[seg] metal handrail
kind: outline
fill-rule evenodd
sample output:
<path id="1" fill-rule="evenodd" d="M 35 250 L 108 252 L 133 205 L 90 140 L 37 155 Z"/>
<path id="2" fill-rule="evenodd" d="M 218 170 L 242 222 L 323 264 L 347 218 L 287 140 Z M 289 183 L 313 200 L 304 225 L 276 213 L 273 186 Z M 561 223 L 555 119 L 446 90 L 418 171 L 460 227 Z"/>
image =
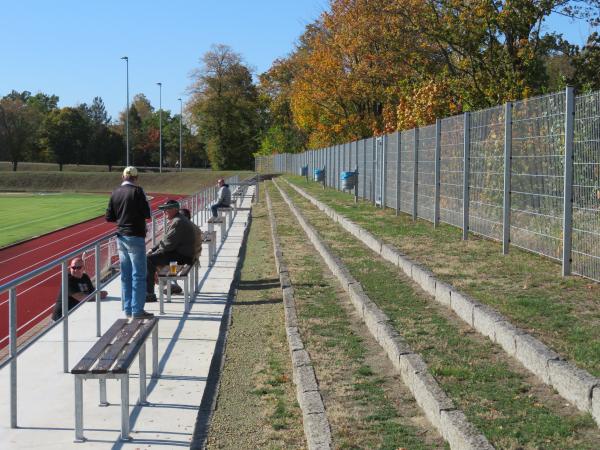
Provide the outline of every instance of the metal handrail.
<path id="1" fill-rule="evenodd" d="M 9 356 L 0 365 L 0 370 L 10 363 L 10 414 L 11 428 L 17 428 L 17 360 L 20 355 L 61 322 L 63 326 L 63 371 L 68 374 L 69 347 L 68 318 L 80 305 L 70 310 L 68 306 L 67 283 L 67 267 L 66 262 L 70 259 L 86 252 L 93 248 L 95 255 L 95 273 L 96 277 L 95 290 L 85 299 L 81 303 L 88 301 L 92 296 L 96 296 L 96 308 L 97 336 L 101 337 L 101 303 L 100 295 L 101 289 L 121 274 L 117 273 L 101 281 L 100 271 L 100 246 L 104 241 L 108 242 L 117 235 L 116 231 L 101 237 L 28 273 L 6 283 L 0 285 L 0 294 L 9 291 Z M 62 296 L 63 316 L 30 339 L 19 347 L 17 347 L 17 301 L 16 287 L 21 284 L 60 265 L 62 275 L 61 288 Z M 208 205 L 216 200 L 216 189 L 212 187 L 207 187 L 184 198 L 180 203 L 191 203 L 192 220 L 200 221 L 199 226 L 208 218 Z M 153 246 L 156 239 L 157 223 L 156 219 L 162 214 L 163 222 L 163 232 L 167 217 L 162 212 L 156 211 L 151 214 L 151 241 Z M 255 178 L 251 177 L 239 183 L 239 174 L 227 179 L 227 184 L 240 184 Z M 202 208 L 199 204 L 200 199 Z"/>

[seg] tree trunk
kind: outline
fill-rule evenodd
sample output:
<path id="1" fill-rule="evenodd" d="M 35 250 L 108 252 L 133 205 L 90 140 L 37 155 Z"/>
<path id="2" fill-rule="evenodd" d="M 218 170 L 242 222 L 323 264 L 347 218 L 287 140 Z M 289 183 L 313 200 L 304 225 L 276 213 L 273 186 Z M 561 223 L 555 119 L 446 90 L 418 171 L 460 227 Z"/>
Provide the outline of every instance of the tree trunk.
<path id="1" fill-rule="evenodd" d="M 63 163 L 59 163 L 59 171 L 61 171 L 62 173 L 63 169 Z"/>
<path id="2" fill-rule="evenodd" d="M 13 172 L 16 172 L 17 171 L 18 161 L 13 161 L 12 164 L 12 168 Z"/>

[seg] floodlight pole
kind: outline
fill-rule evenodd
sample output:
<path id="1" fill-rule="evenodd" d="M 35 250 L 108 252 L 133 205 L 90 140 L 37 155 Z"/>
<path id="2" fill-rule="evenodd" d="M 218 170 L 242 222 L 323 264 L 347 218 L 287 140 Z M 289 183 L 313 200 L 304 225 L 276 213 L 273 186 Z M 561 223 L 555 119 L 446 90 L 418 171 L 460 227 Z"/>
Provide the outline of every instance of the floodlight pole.
<path id="1" fill-rule="evenodd" d="M 182 111 L 182 100 L 183 99 L 179 98 L 178 99 L 180 103 L 180 132 L 179 141 L 180 139 L 179 164 L 179 171 L 182 172 L 183 170 L 182 148 L 182 118 L 183 120 Z"/>
<path id="2" fill-rule="evenodd" d="M 127 101 L 126 106 L 127 104 L 126 111 L 126 166 L 130 166 L 130 159 L 129 136 L 129 80 L 128 61 L 128 57 L 124 55 L 121 59 L 126 61 L 126 91 Z"/>
<path id="3" fill-rule="evenodd" d="M 157 84 L 159 87 L 159 173 L 162 173 L 162 117 L 162 82 L 158 82 Z"/>

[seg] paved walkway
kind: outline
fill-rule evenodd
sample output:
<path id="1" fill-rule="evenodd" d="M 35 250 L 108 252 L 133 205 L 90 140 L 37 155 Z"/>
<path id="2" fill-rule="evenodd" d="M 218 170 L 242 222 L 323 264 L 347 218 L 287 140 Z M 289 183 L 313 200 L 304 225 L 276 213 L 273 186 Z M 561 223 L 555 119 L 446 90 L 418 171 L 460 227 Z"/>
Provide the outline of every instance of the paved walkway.
<path id="1" fill-rule="evenodd" d="M 108 407 L 98 407 L 99 397 L 98 381 L 90 380 L 84 381 L 84 434 L 87 439 L 86 443 L 74 443 L 74 377 L 62 371 L 62 326 L 57 326 L 18 358 L 18 429 L 9 429 L 9 366 L 0 371 L 0 449 L 122 448 L 164 448 L 189 447 L 227 299 L 236 266 L 249 211 L 243 210 L 237 214 L 224 243 L 218 250 L 216 264 L 207 270 L 207 250 L 203 255 L 199 279 L 201 288 L 188 315 L 183 315 L 183 296 L 174 296 L 172 303 L 165 303 L 165 315 L 158 315 L 158 303 L 147 304 L 147 309 L 159 316 L 159 377 L 148 381 L 148 406 L 135 406 L 139 392 L 138 363 L 134 362 L 130 373 L 131 433 L 132 441 L 120 442 L 120 381 L 107 380 Z M 95 342 L 95 303 L 87 303 L 72 314 L 69 321 L 70 339 L 70 367 L 74 366 Z M 107 286 L 109 298 L 102 302 L 103 331 L 123 315 L 120 306 L 120 278 Z M 147 343 L 147 374 L 151 373 L 151 344 Z M 247 196 L 242 207 L 249 208 L 251 199 Z M 254 191 L 250 186 L 248 195 Z"/>

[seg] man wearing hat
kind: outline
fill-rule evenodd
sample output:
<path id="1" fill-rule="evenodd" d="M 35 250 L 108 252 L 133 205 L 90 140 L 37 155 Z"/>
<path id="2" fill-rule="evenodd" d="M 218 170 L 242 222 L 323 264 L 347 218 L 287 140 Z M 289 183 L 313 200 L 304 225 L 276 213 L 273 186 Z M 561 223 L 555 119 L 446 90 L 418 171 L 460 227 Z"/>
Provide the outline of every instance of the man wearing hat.
<path id="1" fill-rule="evenodd" d="M 169 221 L 163 239 L 152 249 L 147 253 L 147 263 L 146 301 L 151 302 L 156 301 L 156 296 L 154 292 L 154 284 L 155 274 L 158 266 L 168 265 L 170 262 L 175 261 L 179 264 L 192 264 L 195 248 L 195 230 L 191 221 L 184 215 L 180 211 L 180 204 L 175 200 L 170 199 L 158 207 L 163 210 Z M 178 286 L 173 292 L 178 293 L 182 289 Z"/>
<path id="2" fill-rule="evenodd" d="M 126 317 L 143 318 L 153 317 L 153 314 L 144 311 L 145 299 L 146 268 L 145 253 L 146 219 L 150 219 L 151 213 L 150 208 L 143 190 L 137 183 L 139 173 L 135 167 L 127 166 L 123 172 L 121 185 L 112 192 L 106 212 L 106 221 L 117 223 L 117 238 L 121 275 L 122 305 Z"/>

